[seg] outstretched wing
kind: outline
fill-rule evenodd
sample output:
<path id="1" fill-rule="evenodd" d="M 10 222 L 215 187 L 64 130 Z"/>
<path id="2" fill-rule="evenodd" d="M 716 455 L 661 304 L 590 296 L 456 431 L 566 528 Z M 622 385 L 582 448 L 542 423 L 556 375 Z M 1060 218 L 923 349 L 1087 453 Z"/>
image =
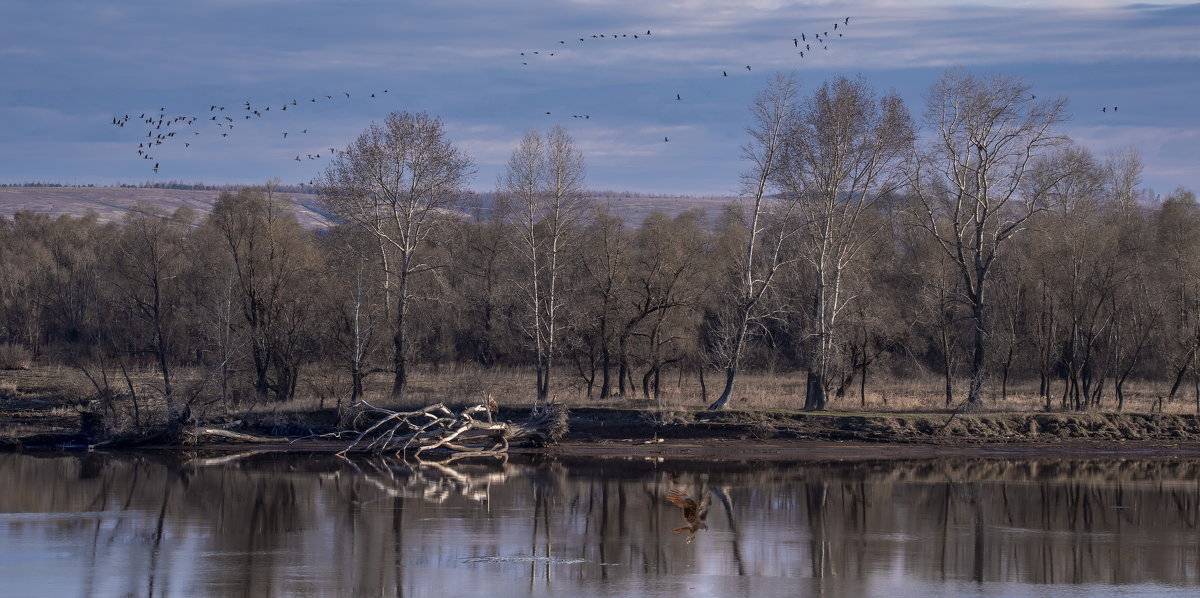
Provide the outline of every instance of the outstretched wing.
<path id="1" fill-rule="evenodd" d="M 679 489 L 673 489 L 668 492 L 666 499 L 675 505 L 684 508 L 685 510 L 698 508 L 696 502 L 685 492 Z"/>
<path id="2" fill-rule="evenodd" d="M 698 517 L 700 521 L 705 521 L 709 511 L 710 501 L 710 496 L 707 492 L 702 499 L 699 505 Z"/>

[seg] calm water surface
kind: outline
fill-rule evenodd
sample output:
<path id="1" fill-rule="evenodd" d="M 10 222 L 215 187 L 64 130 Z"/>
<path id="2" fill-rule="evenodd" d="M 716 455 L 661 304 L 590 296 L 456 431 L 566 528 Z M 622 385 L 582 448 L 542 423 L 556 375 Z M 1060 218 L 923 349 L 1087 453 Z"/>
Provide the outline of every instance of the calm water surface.
<path id="1" fill-rule="evenodd" d="M 345 460 L 325 455 L 234 455 L 208 459 L 149 454 L 0 455 L 0 596 L 753 596 L 1196 596 L 1200 590 L 1200 462 L 1168 459 L 973 459 L 780 464 L 704 464 L 636 459 L 419 465 L 384 459 Z M 709 499 L 708 529 L 671 531 L 686 525 L 683 509 L 665 499 L 672 488 Z"/>

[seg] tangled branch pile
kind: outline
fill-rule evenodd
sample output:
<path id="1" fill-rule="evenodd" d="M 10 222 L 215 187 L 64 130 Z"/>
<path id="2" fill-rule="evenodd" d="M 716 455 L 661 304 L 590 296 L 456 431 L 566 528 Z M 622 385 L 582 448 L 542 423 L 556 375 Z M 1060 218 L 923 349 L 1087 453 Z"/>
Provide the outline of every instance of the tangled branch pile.
<path id="1" fill-rule="evenodd" d="M 489 455 L 506 453 L 512 441 L 524 441 L 536 445 L 543 445 L 558 441 L 567 431 L 567 408 L 555 400 L 540 407 L 534 406 L 525 422 L 513 423 L 494 421 L 488 404 L 479 404 L 465 408 L 456 413 L 441 403 L 413 411 L 401 412 L 372 406 L 364 402 L 353 420 L 356 428 L 363 427 L 362 432 L 340 453 L 355 452 L 389 453 L 418 455 L 430 451 L 451 451 L 464 455 Z"/>

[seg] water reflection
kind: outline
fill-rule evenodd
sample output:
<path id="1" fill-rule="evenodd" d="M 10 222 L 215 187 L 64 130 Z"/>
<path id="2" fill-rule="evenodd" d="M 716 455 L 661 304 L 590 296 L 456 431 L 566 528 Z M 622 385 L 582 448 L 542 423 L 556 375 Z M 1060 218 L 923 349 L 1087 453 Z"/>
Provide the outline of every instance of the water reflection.
<path id="1" fill-rule="evenodd" d="M 0 567 L 5 595 L 155 596 L 428 595 L 462 596 L 795 595 L 1065 595 L 1194 593 L 1200 579 L 1200 463 L 1167 459 L 982 459 L 764 465 L 665 463 L 644 460 L 498 461 L 416 464 L 391 459 L 250 453 L 193 459 L 161 454 L 36 456 L 0 453 Z"/>

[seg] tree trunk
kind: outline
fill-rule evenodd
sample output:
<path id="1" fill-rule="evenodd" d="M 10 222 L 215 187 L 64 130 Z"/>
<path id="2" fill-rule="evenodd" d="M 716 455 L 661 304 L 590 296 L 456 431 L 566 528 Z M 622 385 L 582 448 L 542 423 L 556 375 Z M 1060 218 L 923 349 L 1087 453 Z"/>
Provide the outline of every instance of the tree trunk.
<path id="1" fill-rule="evenodd" d="M 611 391 L 611 352 L 608 346 L 608 339 L 601 337 L 601 365 L 602 381 L 600 393 L 600 398 L 603 399 L 609 398 Z"/>
<path id="2" fill-rule="evenodd" d="M 982 393 L 985 381 L 986 371 L 986 343 L 987 339 L 984 298 L 981 275 L 978 279 L 979 287 L 974 295 L 973 308 L 974 334 L 970 384 L 964 410 L 969 411 L 976 411 L 982 409 L 983 401 Z"/>
<path id="3" fill-rule="evenodd" d="M 407 360 L 406 353 L 407 302 L 409 298 L 408 293 L 408 277 L 411 267 L 411 255 L 403 255 L 400 264 L 399 280 L 396 291 L 397 297 L 397 305 L 395 331 L 393 338 L 394 350 L 394 375 L 391 393 L 392 398 L 397 399 L 403 398 L 408 382 Z"/>
<path id="4" fill-rule="evenodd" d="M 351 368 L 352 388 L 352 394 L 350 399 L 350 403 L 353 404 L 357 403 L 361 398 L 363 394 L 363 374 L 361 368 L 356 364 Z"/>
<path id="5" fill-rule="evenodd" d="M 825 409 L 827 404 L 827 396 L 823 378 L 819 372 L 809 371 L 807 376 L 806 393 L 806 397 L 804 407 L 804 411 L 820 411 Z"/>
<path id="6" fill-rule="evenodd" d="M 722 393 L 715 402 L 708 407 L 709 410 L 720 410 L 726 407 L 731 397 L 737 373 L 736 367 L 726 369 L 726 382 Z"/>
<path id="7" fill-rule="evenodd" d="M 865 394 L 865 389 L 867 381 L 868 369 L 870 361 L 864 361 L 862 365 L 860 376 L 860 404 L 862 407 L 866 407 Z"/>

